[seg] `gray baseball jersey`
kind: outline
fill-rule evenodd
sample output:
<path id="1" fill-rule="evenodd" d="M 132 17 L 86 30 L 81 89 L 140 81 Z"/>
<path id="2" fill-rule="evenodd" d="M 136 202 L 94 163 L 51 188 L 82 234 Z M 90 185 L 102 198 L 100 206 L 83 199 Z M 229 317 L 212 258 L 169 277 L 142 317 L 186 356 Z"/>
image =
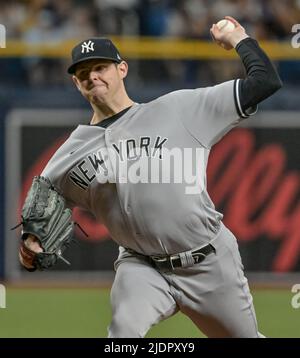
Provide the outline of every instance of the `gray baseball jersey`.
<path id="1" fill-rule="evenodd" d="M 111 293 L 112 319 L 109 329 L 109 337 L 144 337 L 151 326 L 181 310 L 209 337 L 259 337 L 251 294 L 245 277 L 235 237 L 222 223 L 222 216 L 215 208 L 206 190 L 206 167 L 211 147 L 228 131 L 239 123 L 241 110 L 239 103 L 237 79 L 213 87 L 178 91 L 166 95 L 146 104 L 134 104 L 130 109 L 107 128 L 89 125 L 80 125 L 57 151 L 41 174 L 48 177 L 61 191 L 71 206 L 79 206 L 88 210 L 109 229 L 112 237 L 120 246 L 120 255 L 115 264 L 116 274 Z M 166 272 L 153 267 L 147 260 L 148 255 L 168 255 L 180 253 L 181 257 L 192 250 L 205 247 L 208 242 L 214 247 L 215 255 L 209 255 L 199 264 L 184 261 L 189 264 Z"/>
<path id="2" fill-rule="evenodd" d="M 135 104 L 120 118 L 106 129 L 98 126 L 80 125 L 55 154 L 41 174 L 47 176 L 62 192 L 71 205 L 79 206 L 88 210 L 108 228 L 113 239 L 120 245 L 148 255 L 157 254 L 171 254 L 201 246 L 211 240 L 219 229 L 222 216 L 215 208 L 206 190 L 206 166 L 211 146 L 229 130 L 239 122 L 233 93 L 238 81 L 231 81 L 213 87 L 178 91 L 166 95 L 146 104 Z M 142 171 L 143 163 L 147 166 L 146 180 L 135 175 L 134 165 Z M 186 167 L 188 171 L 194 171 L 187 179 L 182 176 Z M 177 162 L 172 167 L 172 158 Z"/>

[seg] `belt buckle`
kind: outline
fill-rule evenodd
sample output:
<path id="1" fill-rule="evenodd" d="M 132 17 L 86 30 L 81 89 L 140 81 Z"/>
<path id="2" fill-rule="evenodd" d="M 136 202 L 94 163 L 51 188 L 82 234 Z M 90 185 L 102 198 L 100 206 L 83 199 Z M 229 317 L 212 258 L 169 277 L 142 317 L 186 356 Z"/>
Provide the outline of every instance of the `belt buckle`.
<path id="1" fill-rule="evenodd" d="M 158 262 L 163 262 L 167 261 L 168 257 L 154 256 L 150 256 L 153 261 Z"/>
<path id="2" fill-rule="evenodd" d="M 173 271 L 175 268 L 173 265 L 173 260 L 175 260 L 179 258 L 179 256 L 175 254 L 175 255 L 168 256 L 168 260 Z"/>
<path id="3" fill-rule="evenodd" d="M 175 269 L 173 265 L 173 260 L 174 260 L 179 257 L 176 255 L 172 255 L 168 256 L 163 256 L 165 257 L 157 256 L 151 256 L 151 259 L 158 265 L 164 263 L 168 263 L 173 271 Z"/>

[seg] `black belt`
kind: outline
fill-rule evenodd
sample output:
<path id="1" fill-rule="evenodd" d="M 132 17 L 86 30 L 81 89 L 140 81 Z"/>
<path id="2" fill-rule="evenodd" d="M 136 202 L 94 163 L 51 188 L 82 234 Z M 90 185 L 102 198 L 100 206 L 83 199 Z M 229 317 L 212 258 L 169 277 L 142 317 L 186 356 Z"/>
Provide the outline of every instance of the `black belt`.
<path id="1" fill-rule="evenodd" d="M 173 270 L 174 268 L 187 267 L 192 266 L 201 262 L 206 258 L 206 256 L 213 252 L 215 252 L 215 248 L 210 244 L 194 251 L 189 251 L 182 253 L 172 255 L 168 256 L 149 256 L 151 263 L 157 268 L 161 270 Z"/>

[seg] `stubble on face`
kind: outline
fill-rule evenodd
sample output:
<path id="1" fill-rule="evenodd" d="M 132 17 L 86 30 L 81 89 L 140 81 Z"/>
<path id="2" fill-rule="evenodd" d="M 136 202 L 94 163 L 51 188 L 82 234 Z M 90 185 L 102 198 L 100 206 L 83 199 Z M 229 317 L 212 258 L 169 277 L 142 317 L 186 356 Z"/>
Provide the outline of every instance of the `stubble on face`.
<path id="1" fill-rule="evenodd" d="M 91 88 L 86 94 L 87 99 L 92 103 L 96 105 L 99 105 L 105 102 L 105 100 L 109 91 L 109 89 L 108 85 L 102 84 L 97 84 L 91 87 Z"/>
<path id="2" fill-rule="evenodd" d="M 91 62 L 79 67 L 76 75 L 81 84 L 81 92 L 84 97 L 90 102 L 96 105 L 100 105 L 107 102 L 113 94 L 113 90 L 115 86 L 117 80 L 116 78 L 117 74 L 116 70 L 117 68 L 115 64 L 111 62 L 103 61 L 92 61 Z M 95 75 L 90 78 L 90 71 L 93 69 L 95 71 Z M 97 71 L 100 73 L 97 76 Z M 100 67 L 103 65 L 103 68 Z"/>

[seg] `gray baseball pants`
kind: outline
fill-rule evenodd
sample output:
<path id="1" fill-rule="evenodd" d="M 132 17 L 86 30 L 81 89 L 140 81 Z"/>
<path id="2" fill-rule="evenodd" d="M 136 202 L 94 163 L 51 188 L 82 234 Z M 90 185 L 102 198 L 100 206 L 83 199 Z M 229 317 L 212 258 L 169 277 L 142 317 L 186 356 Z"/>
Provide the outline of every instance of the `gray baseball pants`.
<path id="1" fill-rule="evenodd" d="M 108 330 L 110 338 L 129 337 L 144 337 L 152 326 L 180 311 L 189 317 L 199 329 L 208 337 L 251 337 L 256 338 L 263 337 L 258 331 L 256 317 L 247 280 L 244 275 L 243 268 L 235 236 L 222 224 L 218 236 L 211 242 L 217 252 L 210 254 L 200 263 L 187 268 L 177 268 L 172 271 L 160 272 L 151 265 L 143 256 L 130 254 L 126 252 L 121 255 L 115 263 L 116 275 L 111 291 L 112 320 Z"/>

